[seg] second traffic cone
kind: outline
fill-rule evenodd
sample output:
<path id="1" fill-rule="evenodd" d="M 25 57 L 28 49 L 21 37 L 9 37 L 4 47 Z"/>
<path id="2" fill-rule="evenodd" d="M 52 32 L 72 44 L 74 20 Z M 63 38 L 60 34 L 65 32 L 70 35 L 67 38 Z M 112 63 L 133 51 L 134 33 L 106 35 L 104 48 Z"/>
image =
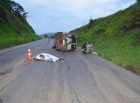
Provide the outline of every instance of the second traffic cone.
<path id="1" fill-rule="evenodd" d="M 32 60 L 32 55 L 30 51 L 30 49 L 28 49 L 27 59 L 30 60 Z"/>

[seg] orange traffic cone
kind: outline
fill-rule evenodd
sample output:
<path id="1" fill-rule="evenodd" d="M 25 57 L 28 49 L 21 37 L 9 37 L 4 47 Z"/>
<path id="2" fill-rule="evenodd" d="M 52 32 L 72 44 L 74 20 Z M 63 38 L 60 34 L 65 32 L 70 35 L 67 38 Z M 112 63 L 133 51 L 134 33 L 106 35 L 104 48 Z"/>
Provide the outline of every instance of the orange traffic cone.
<path id="1" fill-rule="evenodd" d="M 30 51 L 30 49 L 28 49 L 28 53 L 27 58 L 28 60 L 32 60 L 32 55 Z"/>

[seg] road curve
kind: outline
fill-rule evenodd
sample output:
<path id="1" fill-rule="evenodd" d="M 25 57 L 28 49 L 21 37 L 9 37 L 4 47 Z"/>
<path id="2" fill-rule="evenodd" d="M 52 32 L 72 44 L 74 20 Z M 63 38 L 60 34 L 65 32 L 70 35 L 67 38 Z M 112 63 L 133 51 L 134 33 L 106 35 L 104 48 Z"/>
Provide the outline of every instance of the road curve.
<path id="1" fill-rule="evenodd" d="M 16 65 L 13 72 L 8 74 L 0 76 L 0 103 L 140 103 L 140 76 L 137 75 L 114 64 L 96 55 L 92 55 L 88 54 L 84 55 L 81 52 L 79 48 L 73 52 L 59 52 L 52 48 L 53 44 L 53 39 L 47 43 L 45 38 L 39 42 L 41 47 L 37 47 L 37 43 L 35 42 L 31 45 L 36 47 L 32 47 L 31 51 L 34 52 L 33 57 L 40 53 L 48 53 L 54 55 L 58 57 L 64 57 L 64 60 L 60 60 L 54 63 L 53 62 L 37 61 L 34 60 L 30 61 L 24 60 L 24 56 L 25 54 L 18 59 L 13 59 L 14 63 L 10 63 Z M 23 49 L 27 49 L 26 45 Z M 22 51 L 22 48 L 18 52 Z M 17 60 L 19 61 L 16 63 Z M 2 52 L 0 53 L 6 53 Z M 32 49 L 35 48 L 37 49 Z M 6 69 L 6 64 L 5 67 Z"/>

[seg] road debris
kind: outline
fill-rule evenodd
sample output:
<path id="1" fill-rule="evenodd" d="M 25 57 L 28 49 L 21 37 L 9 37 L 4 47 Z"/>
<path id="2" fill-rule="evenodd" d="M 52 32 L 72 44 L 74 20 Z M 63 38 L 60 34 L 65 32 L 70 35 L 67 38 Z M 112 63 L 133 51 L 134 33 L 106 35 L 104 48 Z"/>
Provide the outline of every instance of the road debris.
<path id="1" fill-rule="evenodd" d="M 94 52 L 92 52 L 93 54 L 98 55 L 98 53 Z"/>
<path id="2" fill-rule="evenodd" d="M 10 73 L 14 71 L 14 67 L 10 67 L 12 68 L 4 69 L 0 69 L 0 76 L 3 75 Z"/>
<path id="3" fill-rule="evenodd" d="M 55 62 L 59 60 L 63 59 L 63 57 L 58 58 L 58 57 L 45 53 L 40 53 L 40 54 L 33 58 L 33 59 L 38 60 L 46 61 Z"/>

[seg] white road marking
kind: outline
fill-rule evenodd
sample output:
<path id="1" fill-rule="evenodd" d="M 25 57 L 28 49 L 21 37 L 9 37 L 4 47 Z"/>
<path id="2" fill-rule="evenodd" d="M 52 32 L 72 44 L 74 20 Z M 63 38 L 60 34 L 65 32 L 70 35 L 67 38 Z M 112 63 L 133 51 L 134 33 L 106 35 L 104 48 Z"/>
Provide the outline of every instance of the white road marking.
<path id="1" fill-rule="evenodd" d="M 22 63 L 22 62 L 26 60 L 26 58 L 25 58 L 19 62 L 15 65 L 13 66 L 15 67 Z"/>

